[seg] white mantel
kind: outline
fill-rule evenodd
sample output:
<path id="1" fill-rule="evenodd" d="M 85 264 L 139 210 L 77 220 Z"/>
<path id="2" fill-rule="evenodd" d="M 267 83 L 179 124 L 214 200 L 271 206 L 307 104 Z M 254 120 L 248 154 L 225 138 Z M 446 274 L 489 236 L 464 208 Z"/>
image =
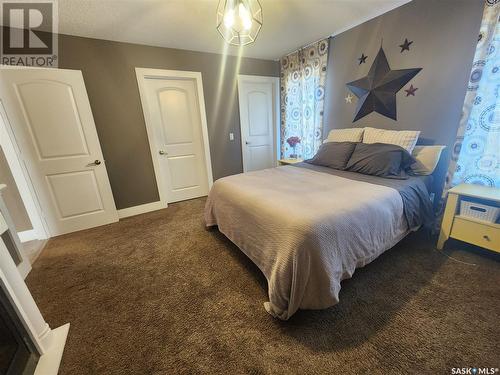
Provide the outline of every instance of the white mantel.
<path id="1" fill-rule="evenodd" d="M 57 375 L 69 328 L 69 323 L 54 330 L 53 331 L 45 321 L 6 246 L 3 240 L 0 237 L 0 286 L 6 293 L 18 316 L 23 323 L 41 356 L 35 372 L 35 374 L 44 375 Z M 9 226 L 3 216 L 0 212 L 0 235 L 9 230 Z"/>

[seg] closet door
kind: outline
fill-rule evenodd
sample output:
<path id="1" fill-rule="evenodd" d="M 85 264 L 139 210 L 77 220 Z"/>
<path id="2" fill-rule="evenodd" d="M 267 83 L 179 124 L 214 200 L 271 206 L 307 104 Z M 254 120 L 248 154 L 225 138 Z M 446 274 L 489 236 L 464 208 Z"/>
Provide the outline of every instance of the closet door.
<path id="1" fill-rule="evenodd" d="M 276 134 L 277 130 L 277 116 L 276 105 L 278 101 L 277 93 L 278 79 L 274 77 L 246 76 L 240 75 L 238 78 L 238 84 L 241 136 L 243 163 L 243 170 L 245 172 L 269 168 L 276 166 L 277 158 Z"/>
<path id="2" fill-rule="evenodd" d="M 146 121 L 153 161 L 161 199 L 169 203 L 195 198 L 207 195 L 212 179 L 210 164 L 205 114 L 202 102 L 202 95 L 201 74 L 194 72 L 170 71 L 137 68 L 137 77 L 140 89 L 143 110 Z"/>
<path id="3" fill-rule="evenodd" d="M 57 69 L 19 69 L 5 68 L 0 70 L 0 96 L 3 102 L 16 139 L 50 232 L 53 236 L 106 224 L 117 221 L 118 217 L 111 189 L 82 74 L 81 71 Z"/>

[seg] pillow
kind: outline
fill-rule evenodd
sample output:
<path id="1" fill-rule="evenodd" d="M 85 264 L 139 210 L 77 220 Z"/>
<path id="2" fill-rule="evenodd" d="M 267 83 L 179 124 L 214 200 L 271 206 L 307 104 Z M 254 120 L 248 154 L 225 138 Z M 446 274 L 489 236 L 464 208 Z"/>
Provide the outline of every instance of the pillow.
<path id="1" fill-rule="evenodd" d="M 417 142 L 418 138 L 420 134 L 420 131 L 398 131 L 378 129 L 366 127 L 363 134 L 363 143 L 383 143 L 397 145 L 405 149 L 410 153 L 412 152 Z"/>
<path id="2" fill-rule="evenodd" d="M 403 148 L 395 145 L 379 143 L 370 144 L 362 143 L 358 143 L 346 167 L 348 171 L 388 178 L 403 179 L 408 178 L 406 171 L 414 161 L 411 155 Z"/>
<path id="3" fill-rule="evenodd" d="M 431 175 L 434 171 L 439 161 L 442 152 L 446 146 L 438 145 L 434 145 L 430 146 L 415 146 L 412 155 L 416 162 L 411 165 L 411 170 L 414 174 L 419 175 Z"/>
<path id="4" fill-rule="evenodd" d="M 350 128 L 346 129 L 334 129 L 330 131 L 327 138 L 323 143 L 332 142 L 360 142 L 362 141 L 364 129 L 362 128 Z"/>
<path id="5" fill-rule="evenodd" d="M 328 142 L 321 145 L 317 153 L 312 159 L 306 160 L 306 162 L 311 164 L 328 167 L 335 169 L 344 170 L 356 146 L 356 143 L 348 142 Z"/>

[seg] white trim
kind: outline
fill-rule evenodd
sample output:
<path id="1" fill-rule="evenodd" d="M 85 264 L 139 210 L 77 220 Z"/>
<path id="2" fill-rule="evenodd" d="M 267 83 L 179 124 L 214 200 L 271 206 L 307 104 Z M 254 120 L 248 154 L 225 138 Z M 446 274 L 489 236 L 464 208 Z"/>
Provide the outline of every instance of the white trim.
<path id="1" fill-rule="evenodd" d="M 137 68 L 136 66 L 135 70 L 146 127 L 152 160 L 160 198 L 160 202 L 164 204 L 162 208 L 167 207 L 166 189 L 161 175 L 161 170 L 158 158 L 156 156 L 157 151 L 155 145 L 153 126 L 149 111 L 147 109 L 147 103 L 144 82 L 146 78 L 158 78 L 167 79 L 171 78 L 184 79 L 195 79 L 197 86 L 197 93 L 201 122 L 202 134 L 209 190 L 213 184 L 213 180 L 207 123 L 202 78 L 201 72 L 183 71 L 158 69 L 144 68 Z"/>
<path id="2" fill-rule="evenodd" d="M 32 269 L 32 267 L 29 260 L 23 258 L 23 261 L 19 264 L 17 266 L 18 271 L 23 279 L 24 280 L 30 272 Z"/>
<path id="3" fill-rule="evenodd" d="M 28 230 L 22 231 L 21 232 L 17 232 L 19 238 L 22 243 L 30 241 L 39 239 L 37 235 L 37 234 L 36 230 L 32 229 Z"/>
<path id="4" fill-rule="evenodd" d="M 127 217 L 135 216 L 141 214 L 166 208 L 168 206 L 164 202 L 160 201 L 155 201 L 157 202 L 153 202 L 127 208 L 118 210 L 118 216 L 120 220 Z"/>
<path id="5" fill-rule="evenodd" d="M 27 170 L 20 150 L 15 139 L 10 122 L 1 99 L 0 100 L 0 127 L 0 143 L 20 195 L 29 218 L 35 232 L 36 239 L 46 239 L 50 237 L 48 225 L 43 218 L 43 213 Z"/>
<path id="6" fill-rule="evenodd" d="M 37 351 L 42 355 L 45 351 L 46 344 L 41 341 L 39 333 L 35 328 L 33 323 L 30 319 L 29 315 L 33 314 L 38 318 L 41 314 L 35 302 L 33 307 L 29 298 L 28 299 L 28 303 L 22 304 L 15 292 L 20 294 L 26 290 L 28 290 L 23 278 L 21 283 L 17 283 L 17 285 L 12 285 L 12 281 L 7 279 L 7 271 L 2 269 L 0 264 L 0 287 L 5 291 L 10 302 L 15 312 L 20 319 L 29 336 L 33 342 Z M 38 329 L 46 332 L 51 332 L 50 327 L 47 331 L 47 323 L 42 319 L 39 323 Z"/>
<path id="7" fill-rule="evenodd" d="M 7 249 L 3 241 L 0 238 L 0 287 L 5 293 L 17 316 L 26 330 L 27 335 L 31 338 L 36 350 L 41 356 L 38 362 L 35 372 L 36 375 L 57 375 L 69 329 L 69 323 L 53 331 L 43 317 L 41 313 Z M 6 231 L 6 225 L 4 224 L 2 230 Z"/>
<path id="8" fill-rule="evenodd" d="M 31 265 L 28 259 L 22 251 L 22 246 L 17 231 L 15 234 L 14 224 L 8 212 L 2 211 L 6 209 L 2 194 L 2 190 L 7 186 L 4 184 L 0 184 L 0 234 L 8 231 L 10 236 L 14 243 L 14 250 L 20 262 L 16 267 L 24 280 L 31 270 Z"/>
<path id="9" fill-rule="evenodd" d="M 52 344 L 48 350 L 40 357 L 36 368 L 34 374 L 35 375 L 56 375 L 58 374 L 61 361 L 69 330 L 70 326 L 70 323 L 67 323 L 53 330 L 52 329 L 53 339 Z"/>
<path id="10" fill-rule="evenodd" d="M 42 355 L 50 345 L 52 336 L 50 328 L 44 319 L 25 283 L 23 277 L 19 272 L 15 265 L 12 258 L 10 257 L 3 241 L 0 238 L 0 286 L 5 292 L 17 315 L 26 329 L 29 336 L 32 340 L 38 352 Z"/>
<path id="11" fill-rule="evenodd" d="M 273 128 L 273 157 L 274 166 L 278 166 L 278 155 L 280 144 L 280 100 L 279 93 L 280 81 L 279 77 L 267 76 L 245 75 L 239 74 L 237 78 L 238 88 L 238 95 L 240 118 L 240 127 L 241 149 L 242 155 L 243 171 L 246 172 L 245 167 L 245 153 L 243 149 L 245 142 L 244 135 L 241 128 L 241 105 L 242 101 L 240 87 L 240 81 L 251 81 L 255 83 L 267 83 L 271 82 L 273 85 L 273 105 L 274 111 L 273 115 L 274 119 Z"/>
<path id="12" fill-rule="evenodd" d="M 278 166 L 278 160 L 280 160 L 282 156 L 281 155 L 281 107 L 280 84 L 280 78 L 276 76 L 275 93 L 275 127 L 274 131 L 275 137 L 275 148 L 276 146 L 275 155 L 275 166 Z"/>

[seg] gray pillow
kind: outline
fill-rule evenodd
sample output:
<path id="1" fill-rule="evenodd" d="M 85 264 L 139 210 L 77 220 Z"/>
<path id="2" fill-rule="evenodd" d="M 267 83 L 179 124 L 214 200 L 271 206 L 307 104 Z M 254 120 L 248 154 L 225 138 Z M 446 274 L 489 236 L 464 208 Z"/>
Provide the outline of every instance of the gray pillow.
<path id="1" fill-rule="evenodd" d="M 402 147 L 390 144 L 376 143 L 370 144 L 362 143 L 358 143 L 346 167 L 346 170 L 360 173 L 388 178 L 405 179 L 409 178 L 406 172 L 410 166 L 414 162 L 414 158 Z"/>
<path id="2" fill-rule="evenodd" d="M 321 145 L 317 153 L 312 159 L 306 160 L 306 162 L 312 164 L 331 168 L 340 170 L 344 170 L 357 144 L 353 142 L 328 142 Z"/>

